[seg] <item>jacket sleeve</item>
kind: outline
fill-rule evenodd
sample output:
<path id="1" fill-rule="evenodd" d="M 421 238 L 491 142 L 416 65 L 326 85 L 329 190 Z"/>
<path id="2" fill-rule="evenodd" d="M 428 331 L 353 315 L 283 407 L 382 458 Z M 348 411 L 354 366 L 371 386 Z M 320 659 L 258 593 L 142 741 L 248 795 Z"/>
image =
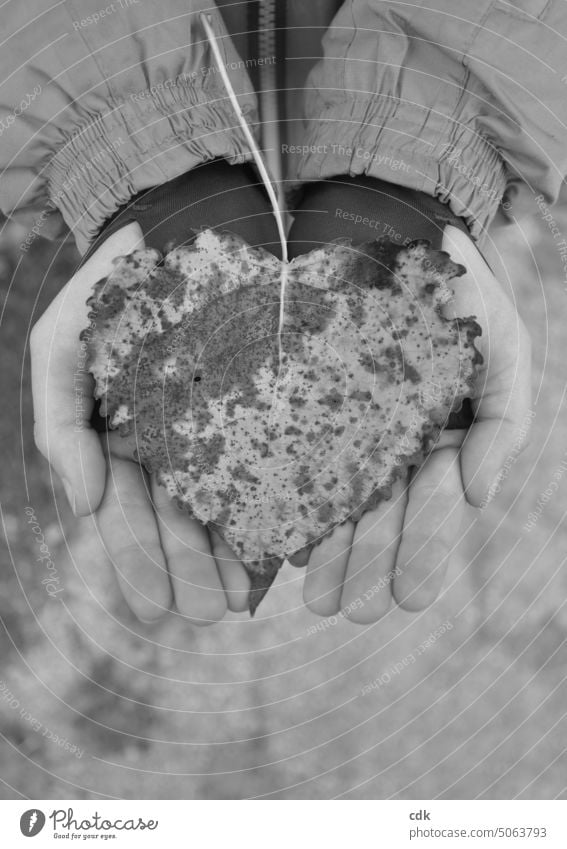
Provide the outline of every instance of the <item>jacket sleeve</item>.
<path id="1" fill-rule="evenodd" d="M 324 38 L 324 56 L 311 73 L 306 86 L 306 138 L 292 171 L 299 181 L 315 180 L 341 174 L 365 174 L 423 191 L 448 203 L 454 212 L 466 220 L 474 238 L 481 241 L 498 207 L 507 183 L 521 179 L 537 194 L 543 194 L 548 202 L 554 202 L 567 169 L 567 4 L 564 0 L 431 0 L 425 4 L 377 0 L 350 0 L 342 5 Z"/>
<path id="2" fill-rule="evenodd" d="M 5 13 L 0 64 L 0 209 L 29 226 L 28 242 L 37 235 L 56 236 L 70 227 L 83 254 L 105 220 L 139 191 L 166 182 L 212 158 L 222 157 L 233 163 L 249 160 L 248 148 L 218 75 L 198 14 L 202 9 L 209 13 L 244 113 L 252 125 L 257 126 L 255 97 L 245 67 L 233 48 L 219 12 L 209 0 L 113 0 L 106 5 L 99 0 L 33 0 L 10 4 L 9 15 Z"/>

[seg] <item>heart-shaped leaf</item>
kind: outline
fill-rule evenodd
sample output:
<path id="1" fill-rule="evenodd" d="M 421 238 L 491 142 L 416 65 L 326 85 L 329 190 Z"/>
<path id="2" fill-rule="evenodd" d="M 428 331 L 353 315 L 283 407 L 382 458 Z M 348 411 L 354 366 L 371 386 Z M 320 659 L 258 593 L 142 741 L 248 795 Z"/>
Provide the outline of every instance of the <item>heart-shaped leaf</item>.
<path id="1" fill-rule="evenodd" d="M 250 607 L 253 612 L 285 557 L 320 540 L 348 518 L 356 520 L 391 494 L 392 482 L 411 465 L 421 463 L 449 415 L 468 393 L 481 357 L 473 343 L 482 330 L 472 318 L 446 320 L 442 308 L 452 297 L 447 282 L 465 271 L 444 253 L 430 250 L 426 242 L 416 241 L 406 248 L 384 239 L 360 246 L 332 244 L 295 259 L 287 267 L 283 332 L 278 340 L 282 263 L 266 251 L 252 248 L 236 237 L 204 230 L 191 246 L 170 251 L 165 257 L 148 248 L 119 259 L 111 275 L 98 283 L 89 303 L 94 330 L 84 332 L 101 411 L 123 435 L 135 434 L 138 459 L 194 518 L 216 529 L 243 561 L 252 579 Z"/>

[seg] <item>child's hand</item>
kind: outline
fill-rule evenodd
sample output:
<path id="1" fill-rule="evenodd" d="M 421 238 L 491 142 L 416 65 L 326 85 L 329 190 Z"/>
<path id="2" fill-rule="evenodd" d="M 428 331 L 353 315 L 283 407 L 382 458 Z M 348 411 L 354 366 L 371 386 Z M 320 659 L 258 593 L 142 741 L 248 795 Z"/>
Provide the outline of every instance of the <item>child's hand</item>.
<path id="1" fill-rule="evenodd" d="M 515 309 L 468 236 L 454 227 L 447 227 L 443 237 L 443 247 L 455 261 L 467 266 L 467 274 L 450 282 L 455 291 L 454 315 L 475 315 L 484 332 L 475 342 L 484 358 L 476 383 L 472 405 L 476 418 L 469 430 L 445 430 L 436 447 L 410 481 L 396 483 L 392 499 L 365 515 L 358 524 L 346 523 L 311 551 L 292 558 L 293 565 L 307 565 L 303 598 L 310 609 L 321 616 L 331 615 L 342 609 L 351 620 L 366 624 L 377 620 L 389 609 L 392 595 L 405 610 L 421 610 L 433 602 L 441 589 L 452 550 L 457 544 L 466 501 L 476 507 L 485 506 L 508 455 L 517 456 L 527 442 L 524 432 L 529 426 L 531 349 L 527 331 Z"/>
<path id="2" fill-rule="evenodd" d="M 98 435 L 89 425 L 93 407 L 93 379 L 85 371 L 85 352 L 80 347 L 79 334 L 88 324 L 86 301 L 95 282 L 110 273 L 114 256 L 126 254 L 144 245 L 139 224 L 131 223 L 110 237 L 74 276 L 54 300 L 33 329 L 31 339 L 32 380 L 36 444 L 62 480 L 70 502 L 77 516 L 94 515 L 105 548 L 116 569 L 119 582 L 127 602 L 134 613 L 143 620 L 154 620 L 167 611 L 174 599 L 178 611 L 195 624 L 206 624 L 221 619 L 228 608 L 237 611 L 246 610 L 249 585 L 248 575 L 224 542 L 217 538 L 210 538 L 203 526 L 179 512 L 159 486 L 132 459 L 132 446 L 115 433 Z"/>

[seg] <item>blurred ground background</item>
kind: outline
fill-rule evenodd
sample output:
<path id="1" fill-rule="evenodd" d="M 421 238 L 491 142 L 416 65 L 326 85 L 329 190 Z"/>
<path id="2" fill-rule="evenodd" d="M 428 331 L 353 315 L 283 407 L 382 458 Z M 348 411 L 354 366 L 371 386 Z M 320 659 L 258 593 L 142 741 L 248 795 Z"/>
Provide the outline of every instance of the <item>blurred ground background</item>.
<path id="1" fill-rule="evenodd" d="M 284 569 L 254 621 L 232 615 L 216 627 L 198 631 L 175 616 L 151 628 L 135 622 L 121 602 L 113 575 L 87 518 L 78 523 L 70 515 L 60 488 L 33 447 L 27 335 L 32 324 L 73 271 L 77 258 L 72 248 L 36 240 L 29 253 L 19 251 L 22 232 L 4 226 L 0 248 L 0 272 L 3 300 L 0 329 L 2 398 L 0 495 L 5 539 L 0 565 L 0 798 L 404 798 L 567 798 L 566 648 L 567 610 L 566 535 L 563 524 L 567 499 L 567 473 L 531 531 L 522 528 L 567 453 L 565 399 L 567 286 L 556 240 L 536 210 L 535 217 L 498 232 L 495 245 L 505 260 L 502 284 L 515 298 L 534 340 L 534 437 L 525 454 L 513 461 L 496 502 L 480 516 L 471 512 L 443 597 L 428 612 L 413 617 L 394 608 L 379 624 L 361 629 L 343 620 L 312 635 L 309 630 L 318 620 L 301 605 L 301 570 Z M 62 591 L 51 599 L 40 582 L 45 575 L 24 508 L 32 506 L 50 549 Z M 453 625 L 412 663 L 408 660 L 433 630 L 445 623 Z M 567 235 L 567 208 L 564 203 L 553 212 L 561 232 Z M 361 689 L 378 677 L 388 682 L 364 696 Z"/>

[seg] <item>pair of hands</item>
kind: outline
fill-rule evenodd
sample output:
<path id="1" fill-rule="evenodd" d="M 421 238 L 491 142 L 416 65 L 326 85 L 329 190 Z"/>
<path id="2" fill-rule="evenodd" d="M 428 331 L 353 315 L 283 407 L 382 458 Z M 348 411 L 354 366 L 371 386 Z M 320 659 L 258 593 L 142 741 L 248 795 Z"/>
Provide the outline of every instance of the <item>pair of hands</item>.
<path id="1" fill-rule="evenodd" d="M 513 305 L 470 240 L 461 230 L 448 226 L 443 237 L 443 249 L 467 268 L 467 274 L 451 282 L 455 292 L 452 315 L 475 315 L 484 332 L 476 343 L 485 360 L 477 376 L 472 404 L 476 419 L 469 430 L 445 430 L 423 465 L 406 480 L 395 483 L 392 499 L 362 517 L 358 524 L 346 522 L 309 552 L 305 550 L 289 558 L 293 565 L 307 567 L 304 585 L 304 601 L 313 612 L 326 617 L 343 609 L 350 620 L 363 624 L 373 623 L 389 609 L 393 597 L 406 611 L 426 608 L 439 594 L 467 503 L 479 508 L 486 504 L 510 450 L 518 451 L 518 436 L 526 422 L 530 403 L 530 344 L 528 334 Z M 194 625 L 208 624 L 220 620 L 228 609 L 237 613 L 247 609 L 249 580 L 245 569 L 222 539 L 179 511 L 163 490 L 132 458 L 133 443 L 115 433 L 97 434 L 89 425 L 94 404 L 92 377 L 82 370 L 79 334 L 88 324 L 86 301 L 95 282 L 111 272 L 113 258 L 144 246 L 141 228 L 133 222 L 111 236 L 68 282 L 34 327 L 30 339 L 36 444 L 61 479 L 76 516 L 93 514 L 102 540 L 130 609 L 143 621 L 154 621 L 173 606 Z"/>

